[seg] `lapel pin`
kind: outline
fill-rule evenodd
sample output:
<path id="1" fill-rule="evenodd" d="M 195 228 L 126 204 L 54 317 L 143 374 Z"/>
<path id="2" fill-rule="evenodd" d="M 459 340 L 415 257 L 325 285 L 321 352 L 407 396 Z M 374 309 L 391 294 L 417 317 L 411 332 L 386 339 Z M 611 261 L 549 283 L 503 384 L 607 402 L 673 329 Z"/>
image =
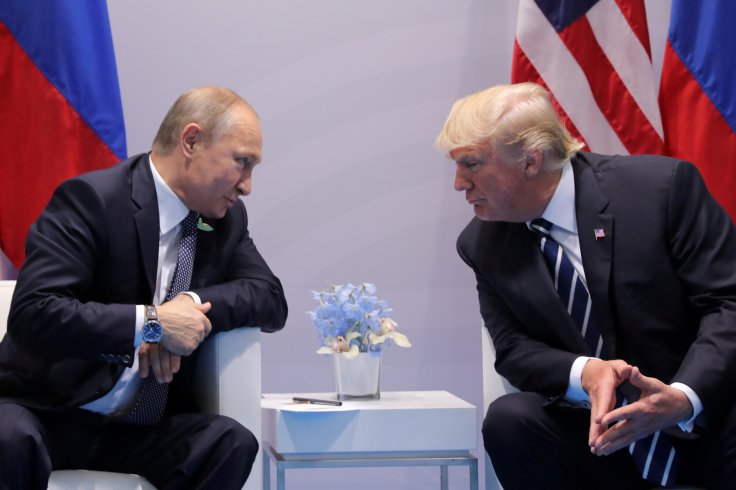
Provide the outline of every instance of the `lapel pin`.
<path id="1" fill-rule="evenodd" d="M 594 235 L 596 240 L 602 239 L 605 238 L 605 232 L 603 228 L 594 228 Z"/>

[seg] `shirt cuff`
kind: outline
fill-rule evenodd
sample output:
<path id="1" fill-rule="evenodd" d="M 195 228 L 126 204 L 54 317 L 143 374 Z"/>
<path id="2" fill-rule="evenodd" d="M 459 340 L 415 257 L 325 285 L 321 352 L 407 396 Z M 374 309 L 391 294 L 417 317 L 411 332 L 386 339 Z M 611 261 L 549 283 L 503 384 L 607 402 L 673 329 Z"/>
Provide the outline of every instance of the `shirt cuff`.
<path id="1" fill-rule="evenodd" d="M 694 426 L 694 422 L 703 409 L 702 403 L 697 394 L 688 386 L 679 382 L 675 382 L 670 384 L 671 387 L 683 392 L 689 400 L 693 409 L 693 415 L 689 419 L 678 423 L 678 427 L 684 432 L 692 432 Z"/>
<path id="2" fill-rule="evenodd" d="M 196 293 L 189 291 L 185 291 L 179 294 L 185 294 L 191 297 L 196 304 L 201 305 L 202 303 L 200 298 Z"/>
<path id="3" fill-rule="evenodd" d="M 582 356 L 576 359 L 573 364 L 570 371 L 568 387 L 564 397 L 566 401 L 576 406 L 582 406 L 586 408 L 590 408 L 589 396 L 582 387 L 582 375 L 583 369 L 587 361 L 595 358 Z"/>
<path id="4" fill-rule="evenodd" d="M 136 309 L 135 326 L 136 324 L 134 343 L 134 347 L 137 348 L 141 345 L 142 341 L 142 330 L 143 324 L 145 320 L 145 305 L 136 305 Z"/>

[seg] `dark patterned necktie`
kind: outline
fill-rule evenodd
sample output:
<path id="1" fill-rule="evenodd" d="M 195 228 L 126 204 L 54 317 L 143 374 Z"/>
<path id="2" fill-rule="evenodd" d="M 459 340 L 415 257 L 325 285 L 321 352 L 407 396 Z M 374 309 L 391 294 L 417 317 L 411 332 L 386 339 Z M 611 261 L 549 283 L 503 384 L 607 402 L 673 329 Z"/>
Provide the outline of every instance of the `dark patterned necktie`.
<path id="1" fill-rule="evenodd" d="M 189 288 L 192 275 L 194 258 L 196 251 L 198 213 L 190 211 L 181 223 L 181 235 L 176 265 L 171 284 L 164 302 L 168 301 Z M 141 387 L 135 407 L 123 420 L 123 422 L 145 425 L 154 425 L 160 421 L 166 408 L 169 387 L 168 383 L 158 383 L 152 372 L 145 379 Z"/>
<path id="2" fill-rule="evenodd" d="M 579 328 L 591 352 L 597 358 L 605 358 L 603 342 L 593 310 L 589 293 L 564 250 L 550 235 L 552 224 L 541 217 L 530 222 L 530 227 L 539 240 L 540 247 L 555 284 L 560 299 Z M 645 438 L 636 441 L 629 446 L 629 450 L 644 479 L 665 486 L 673 485 L 679 464 L 679 460 L 669 435 L 659 431 Z M 627 400 L 619 393 L 619 404 L 626 404 Z"/>

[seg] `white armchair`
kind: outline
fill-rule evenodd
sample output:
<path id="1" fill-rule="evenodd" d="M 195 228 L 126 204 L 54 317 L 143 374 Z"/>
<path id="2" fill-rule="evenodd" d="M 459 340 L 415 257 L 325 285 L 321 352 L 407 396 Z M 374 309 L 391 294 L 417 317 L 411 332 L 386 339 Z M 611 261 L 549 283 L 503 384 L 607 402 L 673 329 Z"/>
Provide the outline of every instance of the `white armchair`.
<path id="1" fill-rule="evenodd" d="M 195 390 L 198 399 L 207 412 L 226 415 L 238 421 L 250 429 L 260 441 L 261 437 L 261 411 L 260 407 L 261 389 L 261 363 L 260 330 L 256 328 L 241 328 L 218 335 L 203 345 L 195 383 Z M 156 490 L 145 478 L 134 475 L 82 470 L 53 471 L 49 485 L 49 490 Z M 0 281 L 0 338 L 7 331 L 7 319 L 15 281 Z M 244 489 L 249 490 L 261 489 L 262 482 L 262 457 L 260 451 Z"/>
<path id="2" fill-rule="evenodd" d="M 512 387 L 508 381 L 497 373 L 494 368 L 495 358 L 495 352 L 489 332 L 485 326 L 481 323 L 482 347 L 482 363 L 483 395 L 484 417 L 491 402 L 504 394 L 519 391 Z M 486 490 L 498 490 L 502 488 L 498 480 L 488 455 L 484 449 L 485 461 L 485 472 Z"/>

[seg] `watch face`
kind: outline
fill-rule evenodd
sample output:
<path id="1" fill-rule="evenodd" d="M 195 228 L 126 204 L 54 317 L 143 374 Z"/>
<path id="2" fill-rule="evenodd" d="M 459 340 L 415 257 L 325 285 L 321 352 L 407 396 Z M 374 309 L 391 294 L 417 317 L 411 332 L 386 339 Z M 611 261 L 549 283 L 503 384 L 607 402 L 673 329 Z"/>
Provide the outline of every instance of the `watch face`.
<path id="1" fill-rule="evenodd" d="M 142 337 L 144 342 L 149 343 L 158 343 L 161 339 L 163 332 L 160 322 L 154 320 L 150 320 L 145 323 L 142 330 Z"/>

